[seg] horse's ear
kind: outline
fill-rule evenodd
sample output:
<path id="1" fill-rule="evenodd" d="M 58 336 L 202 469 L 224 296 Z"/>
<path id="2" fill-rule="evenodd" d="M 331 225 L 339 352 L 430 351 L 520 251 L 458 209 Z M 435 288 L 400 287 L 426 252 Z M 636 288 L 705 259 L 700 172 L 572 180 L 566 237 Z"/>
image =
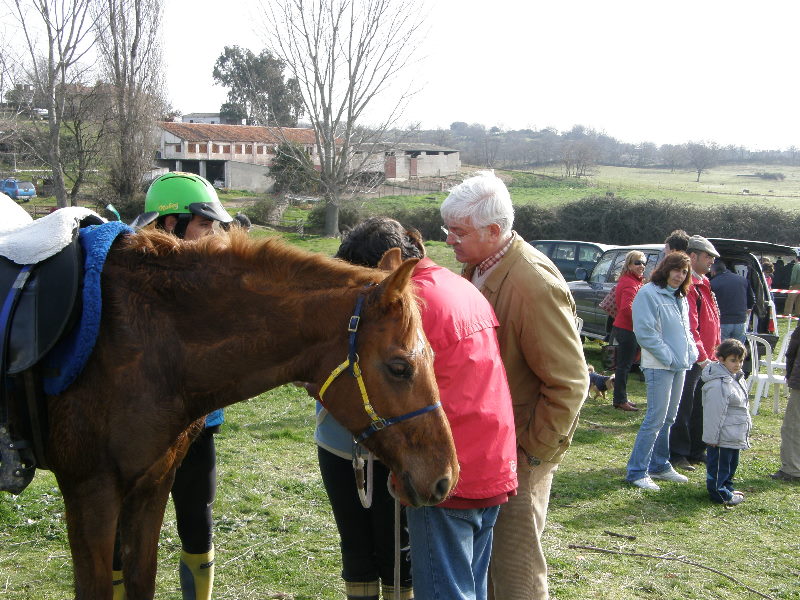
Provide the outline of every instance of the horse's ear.
<path id="1" fill-rule="evenodd" d="M 380 269 L 390 271 L 397 269 L 402 263 L 402 255 L 400 247 L 393 247 L 385 252 L 377 266 Z"/>
<path id="2" fill-rule="evenodd" d="M 408 284 L 414 269 L 419 260 L 416 258 L 410 258 L 401 263 L 400 266 L 390 273 L 381 283 L 378 290 L 378 300 L 380 308 L 387 309 L 393 304 L 399 300 Z"/>

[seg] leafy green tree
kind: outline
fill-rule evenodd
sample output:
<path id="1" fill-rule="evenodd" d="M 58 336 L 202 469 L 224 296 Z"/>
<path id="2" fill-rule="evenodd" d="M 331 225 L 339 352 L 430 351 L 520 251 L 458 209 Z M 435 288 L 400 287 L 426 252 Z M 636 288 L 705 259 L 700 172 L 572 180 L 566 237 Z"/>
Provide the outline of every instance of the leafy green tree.
<path id="1" fill-rule="evenodd" d="M 297 193 L 314 192 L 318 188 L 316 180 L 313 176 L 314 168 L 312 158 L 306 150 L 299 145 L 288 142 L 283 142 L 278 147 L 276 156 L 270 167 L 270 175 L 275 181 L 274 191 L 278 193 L 292 192 Z"/>
<path id="2" fill-rule="evenodd" d="M 303 113 L 303 105 L 296 79 L 285 80 L 283 75 L 285 64 L 268 50 L 263 50 L 257 55 L 248 49 L 243 49 L 237 46 L 226 46 L 216 62 L 212 74 L 216 83 L 228 88 L 228 102 L 222 105 L 220 113 L 233 121 L 238 121 L 245 117 L 250 124 L 296 127 L 298 119 Z"/>
<path id="3" fill-rule="evenodd" d="M 223 123 L 240 124 L 242 121 L 247 119 L 247 113 L 243 106 L 235 103 L 228 102 L 221 104 L 220 111 L 220 121 Z"/>

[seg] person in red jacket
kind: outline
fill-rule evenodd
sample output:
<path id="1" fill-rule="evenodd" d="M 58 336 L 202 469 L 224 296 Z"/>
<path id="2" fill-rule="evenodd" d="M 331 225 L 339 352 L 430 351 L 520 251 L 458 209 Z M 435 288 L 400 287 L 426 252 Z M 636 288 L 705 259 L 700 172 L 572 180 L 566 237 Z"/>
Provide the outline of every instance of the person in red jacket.
<path id="1" fill-rule="evenodd" d="M 705 463 L 705 445 L 702 440 L 703 420 L 701 385 L 698 385 L 702 369 L 711 362 L 717 360 L 715 351 L 721 340 L 720 333 L 720 312 L 707 275 L 719 254 L 711 243 L 704 237 L 697 235 L 690 236 L 687 252 L 691 260 L 692 276 L 692 284 L 687 295 L 690 326 L 699 355 L 696 362 L 687 373 L 676 419 L 670 431 L 670 461 L 673 467 L 691 471 L 695 470 L 695 464 Z"/>
<path id="2" fill-rule="evenodd" d="M 643 275 L 647 261 L 643 253 L 637 250 L 632 250 L 626 256 L 625 262 L 615 290 L 615 296 L 617 311 L 612 330 L 612 334 L 617 343 L 616 363 L 613 398 L 613 404 L 614 408 L 626 411 L 638 411 L 637 407 L 627 399 L 627 381 L 628 375 L 639 348 L 633 331 L 632 314 L 631 308 L 635 295 L 643 284 Z"/>
<path id="3" fill-rule="evenodd" d="M 371 218 L 359 224 L 346 235 L 336 256 L 357 264 L 376 266 L 387 249 L 399 247 L 403 258 L 420 258 L 412 276 L 415 292 L 419 298 L 423 329 L 435 354 L 434 369 L 443 408 L 450 424 L 460 465 L 460 478 L 450 496 L 436 507 L 406 508 L 411 548 L 412 583 L 416 600 L 463 599 L 485 600 L 494 524 L 500 508 L 517 489 L 515 428 L 511 397 L 495 331 L 499 324 L 491 305 L 470 282 L 425 257 L 425 249 L 418 231 L 405 229 L 399 222 L 388 218 Z M 358 521 L 353 527 L 363 527 Z"/>

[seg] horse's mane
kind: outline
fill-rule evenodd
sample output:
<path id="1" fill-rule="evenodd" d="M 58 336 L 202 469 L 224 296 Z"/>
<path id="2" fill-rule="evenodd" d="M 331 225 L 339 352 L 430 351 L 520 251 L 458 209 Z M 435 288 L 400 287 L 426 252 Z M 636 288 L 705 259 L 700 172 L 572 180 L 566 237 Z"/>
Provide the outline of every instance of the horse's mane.
<path id="1" fill-rule="evenodd" d="M 119 248 L 118 257 L 132 269 L 143 262 L 157 264 L 157 272 L 171 271 L 170 281 L 174 285 L 196 286 L 196 277 L 182 278 L 179 273 L 193 272 L 215 264 L 222 267 L 218 271 L 239 273 L 246 286 L 252 289 L 273 289 L 277 286 L 309 297 L 318 294 L 329 294 L 335 290 L 341 293 L 381 282 L 386 276 L 385 271 L 353 265 L 345 261 L 297 248 L 276 237 L 255 240 L 244 231 L 236 230 L 187 243 L 166 232 L 155 229 L 142 229 L 135 235 L 127 235 Z M 417 335 L 416 329 L 410 327 L 413 321 L 419 322 L 419 307 L 410 285 L 399 299 L 402 306 L 402 327 L 409 337 Z"/>
<path id="2" fill-rule="evenodd" d="M 133 253 L 140 259 L 144 256 L 155 259 L 163 258 L 177 268 L 193 264 L 236 263 L 257 275 L 268 277 L 272 282 L 292 280 L 293 285 L 301 288 L 307 286 L 312 289 L 323 287 L 350 287 L 368 282 L 378 282 L 385 276 L 373 269 L 352 265 L 347 262 L 297 248 L 276 237 L 255 240 L 249 237 L 246 232 L 235 230 L 225 234 L 210 236 L 188 243 L 158 229 L 142 229 L 137 234 L 125 237 L 123 251 Z"/>

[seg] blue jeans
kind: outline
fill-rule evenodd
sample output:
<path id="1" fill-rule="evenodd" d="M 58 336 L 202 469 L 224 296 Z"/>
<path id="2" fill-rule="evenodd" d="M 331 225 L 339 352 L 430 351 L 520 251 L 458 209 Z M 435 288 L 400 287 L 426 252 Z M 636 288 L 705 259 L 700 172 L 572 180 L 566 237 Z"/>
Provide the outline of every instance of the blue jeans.
<path id="1" fill-rule="evenodd" d="M 675 419 L 682 393 L 684 379 L 686 371 L 673 371 L 661 369 L 643 368 L 647 390 L 647 410 L 635 440 L 632 452 L 627 465 L 627 481 L 632 482 L 644 477 L 649 473 L 659 473 L 670 469 L 669 434 L 670 428 Z"/>
<path id="2" fill-rule="evenodd" d="M 721 323 L 721 340 L 731 338 L 736 339 L 746 344 L 747 343 L 745 335 L 746 322 L 740 323 Z"/>
<path id="3" fill-rule="evenodd" d="M 706 484 L 711 500 L 716 503 L 722 503 L 730 500 L 734 489 L 732 480 L 738 466 L 740 450 L 736 449 L 708 446 L 707 451 L 707 465 Z"/>
<path id="4" fill-rule="evenodd" d="M 492 544 L 493 529 L 499 510 L 499 506 L 476 509 L 461 509 L 441 508 L 435 507 L 407 508 L 407 518 L 411 548 L 412 581 L 416 600 L 487 600 L 487 576 Z"/>

